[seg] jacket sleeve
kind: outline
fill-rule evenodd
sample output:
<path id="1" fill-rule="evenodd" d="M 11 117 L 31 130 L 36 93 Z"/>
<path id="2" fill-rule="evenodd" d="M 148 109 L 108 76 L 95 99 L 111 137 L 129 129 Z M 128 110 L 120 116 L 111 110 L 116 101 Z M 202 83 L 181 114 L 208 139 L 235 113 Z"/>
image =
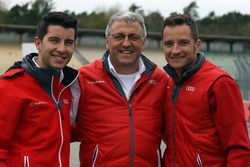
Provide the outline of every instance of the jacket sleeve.
<path id="1" fill-rule="evenodd" d="M 229 77 L 221 77 L 216 81 L 211 89 L 210 94 L 210 104 L 213 110 L 216 127 L 219 133 L 220 139 L 223 146 L 225 152 L 228 153 L 227 162 L 227 167 L 234 167 L 238 166 L 245 167 L 250 167 L 250 145 L 247 128 L 245 120 L 245 116 L 244 112 L 243 103 L 239 87 L 234 80 Z"/>
<path id="2" fill-rule="evenodd" d="M 7 167 L 7 166 L 4 160 L 0 160 L 0 167 Z"/>
<path id="3" fill-rule="evenodd" d="M 9 149 L 13 134 L 15 130 L 18 120 L 21 109 L 22 108 L 20 100 L 18 100 L 14 95 L 18 93 L 16 92 L 15 91 L 15 87 L 10 85 L 13 83 L 8 84 L 7 85 L 5 81 L 2 81 L 5 79 L 0 79 L 0 90 L 1 94 L 0 103 L 1 108 L 0 109 L 0 167 L 3 167 L 6 161 L 8 149 Z"/>

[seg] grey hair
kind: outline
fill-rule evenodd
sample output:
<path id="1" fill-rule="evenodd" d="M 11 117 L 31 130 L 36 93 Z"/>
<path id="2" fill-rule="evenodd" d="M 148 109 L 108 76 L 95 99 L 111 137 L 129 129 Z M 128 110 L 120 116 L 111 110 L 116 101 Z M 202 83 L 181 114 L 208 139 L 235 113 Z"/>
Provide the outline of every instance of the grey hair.
<path id="1" fill-rule="evenodd" d="M 130 11 L 125 11 L 127 12 L 123 12 L 112 15 L 107 25 L 105 33 L 106 37 L 111 34 L 111 32 L 112 26 L 115 21 L 124 21 L 129 24 L 129 23 L 138 22 L 140 25 L 143 31 L 142 32 L 143 37 L 146 38 L 147 34 L 146 25 L 145 27 L 144 18 L 140 15 Z"/>

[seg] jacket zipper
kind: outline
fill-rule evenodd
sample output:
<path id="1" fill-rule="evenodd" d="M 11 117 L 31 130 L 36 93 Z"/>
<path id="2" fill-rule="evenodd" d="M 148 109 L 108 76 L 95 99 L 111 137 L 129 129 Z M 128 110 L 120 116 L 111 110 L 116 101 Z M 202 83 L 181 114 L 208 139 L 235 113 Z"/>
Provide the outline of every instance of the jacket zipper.
<path id="1" fill-rule="evenodd" d="M 161 167 L 161 153 L 159 148 L 157 149 L 158 163 L 158 167 Z"/>
<path id="2" fill-rule="evenodd" d="M 175 123 L 175 116 L 174 118 L 175 114 L 175 106 L 177 99 L 178 95 L 181 85 L 177 84 L 174 84 L 174 88 L 172 94 L 172 105 L 173 103 L 172 112 L 172 139 L 173 155 L 173 166 L 175 167 L 176 165 L 176 155 L 175 140 L 175 126 L 174 121 Z"/>
<path id="3" fill-rule="evenodd" d="M 130 127 L 130 167 L 133 167 L 134 161 L 134 135 L 133 120 L 133 116 L 132 109 L 133 111 L 132 105 L 133 104 L 129 103 L 129 111 Z"/>
<path id="4" fill-rule="evenodd" d="M 96 162 L 99 150 L 99 148 L 98 144 L 97 144 L 94 151 L 92 159 L 92 167 L 96 166 L 95 165 L 95 161 Z"/>
<path id="5" fill-rule="evenodd" d="M 133 119 L 133 115 L 132 111 L 133 109 L 132 105 L 130 101 L 133 96 L 133 91 L 131 94 L 128 101 L 128 99 L 127 99 L 125 94 L 119 81 L 112 73 L 111 76 L 111 77 L 114 84 L 119 94 L 125 99 L 128 104 L 129 114 L 129 118 L 130 134 L 130 167 L 133 167 L 134 161 L 134 136 Z"/>
<path id="6" fill-rule="evenodd" d="M 58 99 L 55 98 L 53 92 L 53 86 L 54 76 L 52 76 L 51 90 L 51 94 L 53 99 L 56 104 L 56 106 L 58 110 L 58 114 L 60 126 L 61 141 L 58 153 L 59 167 L 62 167 L 61 153 L 63 144 L 64 142 L 62 123 L 63 116 L 62 116 L 59 105 L 60 101 L 60 97 L 63 91 L 71 85 L 77 78 L 77 77 L 68 85 L 66 86 L 59 92 Z"/>
<path id="7" fill-rule="evenodd" d="M 62 117 L 59 107 L 60 96 L 62 91 L 64 90 L 64 88 L 61 90 L 58 96 L 58 98 L 57 100 L 54 96 L 53 89 L 54 76 L 52 77 L 51 90 L 51 94 L 53 99 L 56 104 L 57 109 L 58 113 L 60 128 L 61 141 L 59 149 L 58 154 L 59 167 L 62 167 L 61 154 L 61 152 L 64 140 L 63 136 L 62 121 Z"/>
<path id="8" fill-rule="evenodd" d="M 198 152 L 196 159 L 198 164 L 198 167 L 202 167 L 202 161 L 200 156 Z"/>
<path id="9" fill-rule="evenodd" d="M 26 155 L 24 157 L 24 167 L 29 167 L 29 157 L 30 156 Z"/>
<path id="10" fill-rule="evenodd" d="M 113 74 L 110 74 L 113 82 L 115 84 L 113 85 L 118 85 L 116 86 L 115 86 L 118 92 L 119 94 L 123 96 L 128 103 L 129 114 L 130 130 L 130 167 L 133 167 L 134 165 L 134 136 L 133 119 L 133 108 L 131 102 L 130 102 L 134 95 L 136 91 L 135 86 L 138 84 L 135 84 L 131 90 L 131 94 L 130 95 L 129 100 L 127 99 L 125 94 L 119 81 Z"/>

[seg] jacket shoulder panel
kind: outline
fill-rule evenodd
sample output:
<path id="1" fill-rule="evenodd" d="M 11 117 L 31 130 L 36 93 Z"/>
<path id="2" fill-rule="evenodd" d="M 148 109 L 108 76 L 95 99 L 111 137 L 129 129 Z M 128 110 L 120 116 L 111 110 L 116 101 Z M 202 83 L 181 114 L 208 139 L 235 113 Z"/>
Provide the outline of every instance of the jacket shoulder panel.
<path id="1" fill-rule="evenodd" d="M 3 74 L 0 76 L 0 78 L 10 78 L 24 73 L 24 69 L 21 67 L 22 68 L 17 68 L 11 69 L 7 71 Z"/>
<path id="2" fill-rule="evenodd" d="M 80 75 L 87 74 L 94 72 L 95 74 L 95 72 L 100 70 L 103 69 L 103 63 L 102 59 L 97 59 L 99 60 L 96 60 L 93 62 L 89 64 L 85 65 L 80 68 L 79 69 L 79 73 Z"/>

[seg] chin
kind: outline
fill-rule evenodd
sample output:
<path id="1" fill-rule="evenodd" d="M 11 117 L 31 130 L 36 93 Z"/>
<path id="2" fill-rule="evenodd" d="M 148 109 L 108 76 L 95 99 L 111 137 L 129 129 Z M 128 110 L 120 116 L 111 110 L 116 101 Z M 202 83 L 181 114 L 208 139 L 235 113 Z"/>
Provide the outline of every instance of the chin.
<path id="1" fill-rule="evenodd" d="M 170 62 L 170 66 L 175 69 L 181 69 L 185 67 L 185 65 L 181 64 L 172 63 L 172 65 Z"/>
<path id="2" fill-rule="evenodd" d="M 57 69 L 61 69 L 65 67 L 67 65 L 64 64 L 62 65 L 54 65 L 53 68 Z"/>

